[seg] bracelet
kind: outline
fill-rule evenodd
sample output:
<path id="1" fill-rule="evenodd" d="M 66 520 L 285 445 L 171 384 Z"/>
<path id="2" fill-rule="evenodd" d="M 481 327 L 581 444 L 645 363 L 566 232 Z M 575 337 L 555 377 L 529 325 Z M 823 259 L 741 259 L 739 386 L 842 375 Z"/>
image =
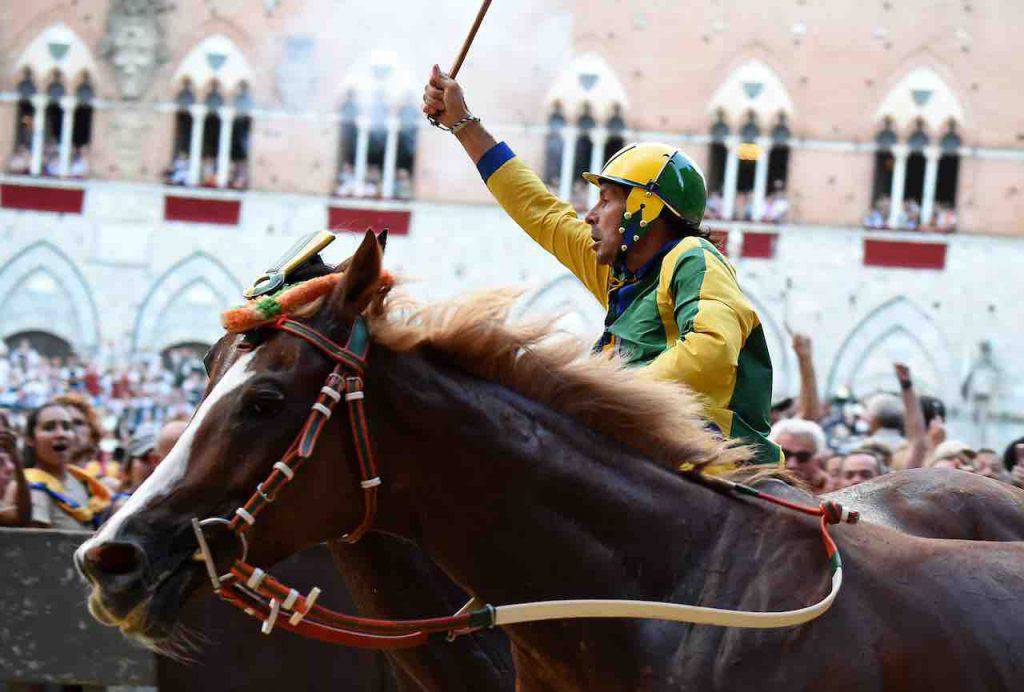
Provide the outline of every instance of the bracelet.
<path id="1" fill-rule="evenodd" d="M 469 115 L 462 119 L 461 119 L 454 124 L 450 130 L 452 134 L 456 134 L 465 127 L 471 123 L 475 122 L 480 123 L 480 117 Z"/>

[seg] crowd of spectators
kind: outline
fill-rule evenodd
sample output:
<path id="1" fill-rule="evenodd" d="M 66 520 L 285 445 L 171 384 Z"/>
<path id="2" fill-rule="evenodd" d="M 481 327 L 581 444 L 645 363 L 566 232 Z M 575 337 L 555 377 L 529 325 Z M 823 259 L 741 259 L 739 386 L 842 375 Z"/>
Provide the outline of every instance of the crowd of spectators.
<path id="1" fill-rule="evenodd" d="M 31 171 L 32 156 L 29 147 L 25 145 L 18 145 L 8 159 L 6 171 L 14 175 L 29 175 Z M 68 164 L 67 177 L 80 179 L 89 176 L 89 168 L 87 147 L 73 147 Z M 41 171 L 42 176 L 55 177 L 60 177 L 60 152 L 58 143 L 51 141 L 44 146 Z"/>
<path id="2" fill-rule="evenodd" d="M 383 198 L 383 173 L 380 165 L 371 165 L 367 167 L 364 181 L 357 180 L 354 166 L 350 163 L 344 163 L 337 177 L 337 182 L 334 192 L 334 196 L 350 198 L 377 199 Z M 399 167 L 396 171 L 392 199 L 412 199 L 413 193 L 412 178 L 411 173 L 408 169 Z"/>
<path id="3" fill-rule="evenodd" d="M 46 357 L 24 341 L 13 348 L 0 347 L 0 525 L 92 528 L 107 517 L 149 474 L 171 447 L 200 399 L 206 384 L 202 364 L 191 351 L 180 349 L 160 355 L 138 357 L 127 365 L 101 367 L 98 363 L 75 357 L 64 358 Z"/>
<path id="4" fill-rule="evenodd" d="M 178 186 L 189 186 L 189 170 L 190 166 L 189 157 L 185 152 L 178 152 L 163 173 L 164 184 Z M 248 188 L 250 184 L 248 163 L 243 160 L 231 160 L 229 166 L 226 188 L 236 190 L 243 190 Z M 198 186 L 202 187 L 217 188 L 217 169 L 216 158 L 207 156 L 200 161 Z"/>
<path id="5" fill-rule="evenodd" d="M 892 202 L 888 196 L 882 196 L 877 199 L 862 220 L 862 225 L 866 228 L 876 230 L 888 229 L 897 230 L 916 230 L 926 232 L 956 232 L 958 221 L 956 211 L 952 206 L 937 202 L 935 206 L 931 224 L 921 224 L 921 207 L 918 201 L 912 198 L 904 201 L 894 224 L 890 225 L 890 214 L 892 207 Z"/>
<path id="6" fill-rule="evenodd" d="M 952 468 L 975 473 L 1024 488 L 1024 437 L 1014 441 L 1001 453 L 989 448 L 975 449 L 965 442 L 947 437 L 945 404 L 932 396 L 919 396 L 915 390 L 910 369 L 903 363 L 894 363 L 894 392 L 876 392 L 859 401 L 847 392 L 826 403 L 819 398 L 809 337 L 797 334 L 793 338 L 793 347 L 800 369 L 801 388 L 799 396 L 778 401 L 772 407 L 773 422 L 770 438 L 782 448 L 787 468 L 814 493 L 824 493 L 852 486 L 896 470 L 924 467 Z"/>
<path id="7" fill-rule="evenodd" d="M 764 223 L 785 223 L 789 222 L 790 203 L 784 188 L 778 183 L 771 192 L 765 198 L 761 215 L 759 219 L 755 219 L 753 200 L 753 194 L 746 192 L 738 192 L 734 202 L 734 210 L 731 218 L 735 220 L 750 221 L 758 221 Z M 722 194 L 718 192 L 711 192 L 708 197 L 705 213 L 705 218 L 712 220 L 721 220 L 725 219 Z"/>

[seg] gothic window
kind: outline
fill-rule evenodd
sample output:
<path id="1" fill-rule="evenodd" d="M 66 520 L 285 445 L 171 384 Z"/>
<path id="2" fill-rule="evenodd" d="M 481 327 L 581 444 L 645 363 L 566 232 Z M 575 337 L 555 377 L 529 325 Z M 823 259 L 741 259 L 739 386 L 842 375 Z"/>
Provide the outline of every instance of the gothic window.
<path id="1" fill-rule="evenodd" d="M 241 81 L 233 100 L 234 106 L 234 117 L 229 146 L 229 153 L 230 165 L 228 186 L 234 189 L 246 189 L 249 185 L 249 158 L 252 123 L 251 111 L 253 103 L 251 93 L 247 82 Z"/>
<path id="2" fill-rule="evenodd" d="M 342 196 L 356 196 L 355 173 L 358 128 L 357 124 L 358 110 L 355 90 L 349 90 L 339 111 L 340 121 L 340 135 L 338 165 L 339 174 L 335 194 Z"/>
<path id="3" fill-rule="evenodd" d="M 785 191 L 788 179 L 788 168 L 790 149 L 789 145 L 791 134 L 785 113 L 780 113 L 776 124 L 771 133 L 771 140 L 772 144 L 768 162 L 768 190 L 770 194 L 780 194 Z"/>
<path id="4" fill-rule="evenodd" d="M 886 118 L 882 129 L 876 137 L 876 147 L 872 194 L 872 203 L 877 207 L 884 198 L 888 198 L 891 189 L 894 169 L 894 161 L 893 148 L 899 139 L 894 130 L 891 118 Z"/>
<path id="5" fill-rule="evenodd" d="M 567 122 L 562 111 L 562 104 L 556 100 L 552 105 L 552 111 L 548 118 L 547 131 L 545 138 L 544 181 L 552 192 L 556 192 L 560 189 L 561 163 L 564 147 L 563 130 Z"/>
<path id="6" fill-rule="evenodd" d="M 349 88 L 340 111 L 339 170 L 335 194 L 343 197 L 392 198 L 408 199 L 412 197 L 417 141 L 416 133 L 423 118 L 413 97 L 413 77 L 399 62 L 394 51 L 373 50 L 368 60 L 358 62 L 344 79 Z"/>
<path id="7" fill-rule="evenodd" d="M 92 126 L 94 91 L 87 74 L 76 90 L 75 95 L 76 104 L 73 119 L 72 146 L 78 150 L 90 144 L 92 137 Z"/>
<path id="8" fill-rule="evenodd" d="M 572 184 L 569 193 L 570 201 L 578 212 L 584 211 L 588 206 L 588 185 L 582 177 L 582 173 L 591 169 L 594 149 L 593 131 L 597 124 L 592 114 L 590 104 L 584 102 L 580 116 L 577 121 L 577 132 L 573 150 Z"/>
<path id="9" fill-rule="evenodd" d="M 25 68 L 23 75 L 17 86 L 18 101 L 15 125 L 14 150 L 8 163 L 8 172 L 22 175 L 30 173 L 31 155 L 35 113 L 35 107 L 32 100 L 37 91 L 30 68 Z"/>
<path id="10" fill-rule="evenodd" d="M 959 135 L 956 131 L 955 121 L 950 120 L 948 130 L 939 141 L 940 155 L 938 166 L 937 185 L 935 196 L 936 201 L 955 208 L 960 158 L 959 151 L 962 143 Z"/>
<path id="11" fill-rule="evenodd" d="M 248 188 L 253 105 L 253 99 L 250 87 L 252 71 L 243 55 L 229 38 L 219 34 L 204 38 L 185 56 L 174 74 L 182 86 L 176 98 L 175 132 L 171 163 L 165 175 L 165 181 L 171 184 L 240 189 Z"/>
<path id="12" fill-rule="evenodd" d="M 185 186 L 188 182 L 189 154 L 191 146 L 191 135 L 193 124 L 193 117 L 191 108 L 197 101 L 190 82 L 186 78 L 175 99 L 175 131 L 172 152 L 172 161 L 165 174 L 165 183 Z"/>
<path id="13" fill-rule="evenodd" d="M 929 138 L 924 129 L 924 121 L 919 119 L 914 130 L 907 141 L 909 152 L 907 159 L 903 195 L 905 201 L 913 200 L 919 206 L 923 199 L 926 162 L 925 150 L 929 143 Z"/>
<path id="14" fill-rule="evenodd" d="M 756 119 L 756 114 L 752 111 L 748 111 L 747 118 L 740 131 L 740 144 L 738 154 L 739 161 L 737 179 L 737 192 L 747 197 L 754 189 L 757 158 L 760 152 L 759 140 L 761 131 Z M 750 218 L 749 210 L 745 208 L 750 206 L 751 201 L 745 197 L 738 200 L 736 215 L 742 218 Z"/>
<path id="15" fill-rule="evenodd" d="M 421 118 L 421 113 L 414 103 L 407 103 L 399 112 L 399 134 L 395 181 L 394 186 L 394 197 L 401 199 L 409 199 L 413 196 L 412 179 L 414 172 L 417 133 Z"/>
<path id="16" fill-rule="evenodd" d="M 618 103 L 612 104 L 612 112 L 607 122 L 606 127 L 608 134 L 603 154 L 603 162 L 607 162 L 616 153 L 625 146 L 625 136 L 626 124 L 622 114 L 621 107 Z"/>

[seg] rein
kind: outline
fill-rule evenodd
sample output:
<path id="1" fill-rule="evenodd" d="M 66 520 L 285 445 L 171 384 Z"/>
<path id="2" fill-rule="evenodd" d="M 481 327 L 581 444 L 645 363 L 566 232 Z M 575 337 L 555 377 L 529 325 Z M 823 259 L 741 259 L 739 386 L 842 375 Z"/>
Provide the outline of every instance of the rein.
<path id="1" fill-rule="evenodd" d="M 578 599 L 478 607 L 475 598 L 453 616 L 412 620 L 384 620 L 343 614 L 315 604 L 322 590 L 314 586 L 305 597 L 246 561 L 248 550 L 246 535 L 255 524 L 258 515 L 292 479 L 310 456 L 336 405 L 344 398 L 363 492 L 364 514 L 359 524 L 340 539 L 354 544 L 373 525 L 381 480 L 376 467 L 364 409 L 364 377 L 370 341 L 369 330 L 362 315 L 355 319 L 346 346 L 339 345 L 311 327 L 282 315 L 271 327 L 306 341 L 336 363 L 313 405 L 306 422 L 280 461 L 243 506 L 235 510 L 230 520 L 219 517 L 191 520 L 199 547 L 195 555 L 204 562 L 216 595 L 262 622 L 261 632 L 268 635 L 276 627 L 325 642 L 370 649 L 399 649 L 425 644 L 431 634 L 446 634 L 449 640 L 481 628 L 558 619 L 591 618 L 641 618 L 747 628 L 777 628 L 802 624 L 818 617 L 830 608 L 842 585 L 842 564 L 838 550 L 828 531 L 828 524 L 855 523 L 859 515 L 830 500 L 816 507 L 793 503 L 761 492 L 753 487 L 694 471 L 684 475 L 719 492 L 752 497 L 820 519 L 820 534 L 829 561 L 831 585 L 828 595 L 813 605 L 789 611 L 751 612 L 661 602 L 609 599 Z M 226 574 L 219 575 L 203 529 L 216 525 L 225 526 L 237 539 L 243 551 Z"/>

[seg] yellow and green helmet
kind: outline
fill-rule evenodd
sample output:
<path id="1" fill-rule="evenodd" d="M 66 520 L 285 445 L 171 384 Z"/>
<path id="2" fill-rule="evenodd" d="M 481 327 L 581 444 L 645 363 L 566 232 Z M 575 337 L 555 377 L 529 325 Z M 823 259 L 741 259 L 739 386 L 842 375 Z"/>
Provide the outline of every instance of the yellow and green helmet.
<path id="1" fill-rule="evenodd" d="M 582 176 L 590 183 L 599 186 L 602 181 L 613 182 L 630 188 L 619 229 L 624 237 L 620 250 L 624 252 L 645 234 L 648 225 L 666 209 L 675 216 L 697 228 L 704 217 L 707 193 L 704 175 L 698 166 L 685 154 L 675 147 L 657 143 L 640 143 L 627 145 L 612 156 L 599 173 L 586 172 Z"/>

